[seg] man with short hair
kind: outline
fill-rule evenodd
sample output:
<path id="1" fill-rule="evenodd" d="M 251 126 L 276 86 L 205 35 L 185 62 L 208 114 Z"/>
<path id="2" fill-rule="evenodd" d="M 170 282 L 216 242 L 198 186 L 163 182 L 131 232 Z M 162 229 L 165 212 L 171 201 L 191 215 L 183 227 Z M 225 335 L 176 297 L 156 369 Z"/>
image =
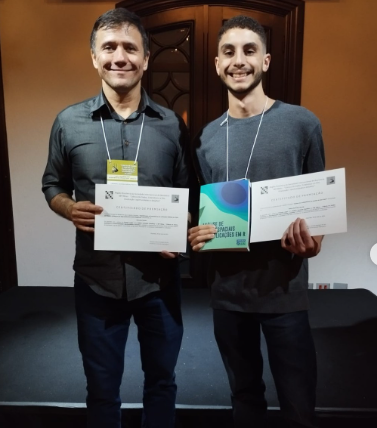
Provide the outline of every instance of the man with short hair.
<path id="1" fill-rule="evenodd" d="M 321 249 L 322 236 L 310 236 L 304 220 L 298 219 L 289 225 L 281 240 L 250 244 L 250 252 L 235 252 L 219 251 L 211 253 L 208 278 L 211 289 L 215 336 L 227 372 L 232 394 L 233 415 L 236 428 L 263 427 L 267 406 L 264 395 L 265 385 L 262 378 L 263 364 L 260 346 L 260 328 L 266 339 L 271 370 L 275 383 L 283 417 L 289 427 L 313 427 L 315 417 L 316 361 L 314 345 L 308 320 L 308 263 L 307 258 L 316 256 Z M 197 171 L 202 184 L 247 178 L 252 182 L 321 171 L 324 169 L 324 152 L 320 121 L 305 108 L 273 100 L 264 93 L 261 79 L 270 66 L 271 55 L 266 51 L 266 37 L 262 26 L 254 19 L 244 16 L 237 16 L 227 21 L 219 32 L 218 55 L 215 60 L 216 70 L 228 91 L 229 110 L 204 128 L 195 142 Z M 189 240 L 194 251 L 199 251 L 217 232 L 212 224 L 189 229 Z"/>
<path id="2" fill-rule="evenodd" d="M 182 119 L 171 111 L 153 102 L 141 88 L 141 78 L 148 66 L 149 52 L 147 35 L 138 17 L 125 9 L 119 8 L 107 12 L 98 18 L 94 25 L 90 39 L 92 61 L 102 81 L 102 91 L 98 96 L 69 107 L 58 114 L 51 131 L 48 161 L 43 178 L 43 191 L 52 210 L 69 220 L 76 226 L 75 285 L 75 299 L 78 327 L 78 337 L 87 383 L 88 428 L 121 428 L 121 401 L 119 393 L 123 373 L 125 346 L 132 315 L 138 328 L 142 368 L 144 372 L 143 408 L 143 428 L 172 428 L 174 424 L 176 388 L 174 372 L 183 332 L 180 304 L 180 279 L 177 254 L 165 251 L 161 253 L 102 251 L 93 251 L 94 217 L 102 212 L 102 207 L 95 205 L 95 183 L 104 183 L 117 165 L 127 162 L 138 165 L 137 181 L 140 186 L 189 187 L 189 170 L 186 157 L 187 129 Z"/>

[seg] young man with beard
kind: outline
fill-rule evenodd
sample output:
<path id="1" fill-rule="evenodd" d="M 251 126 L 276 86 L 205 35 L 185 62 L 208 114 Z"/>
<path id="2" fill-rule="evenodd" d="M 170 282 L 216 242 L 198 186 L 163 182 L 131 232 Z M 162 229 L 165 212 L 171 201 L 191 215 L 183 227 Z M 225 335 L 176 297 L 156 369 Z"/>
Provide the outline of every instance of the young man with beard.
<path id="1" fill-rule="evenodd" d="M 281 240 L 250 244 L 250 252 L 212 252 L 209 266 L 209 279 L 216 340 L 229 378 L 235 428 L 263 427 L 267 406 L 264 395 L 265 385 L 262 378 L 263 364 L 260 346 L 260 328 L 263 332 L 267 343 L 270 367 L 275 383 L 283 417 L 289 427 L 313 427 L 315 417 L 316 361 L 314 345 L 308 320 L 308 263 L 307 258 L 316 256 L 321 248 L 322 236 L 310 236 L 304 220 L 298 219 L 288 226 Z M 266 37 L 262 26 L 250 17 L 238 16 L 227 21 L 219 32 L 218 55 L 215 60 L 216 70 L 228 90 L 229 111 L 203 129 L 196 141 L 196 164 L 201 184 L 248 178 L 251 182 L 322 171 L 324 167 L 324 151 L 320 124 L 317 118 L 306 109 L 269 98 L 263 91 L 262 76 L 269 68 L 271 57 L 266 51 Z M 189 240 L 194 251 L 198 251 L 217 233 L 214 225 L 196 226 L 189 230 Z"/>
<path id="2" fill-rule="evenodd" d="M 82 355 L 87 384 L 88 428 L 121 428 L 121 409 L 120 388 L 124 366 L 125 346 L 132 315 L 138 328 L 142 368 L 144 372 L 143 408 L 143 428 L 174 428 L 176 387 L 174 371 L 183 333 L 180 305 L 180 279 L 177 254 L 165 253 L 94 251 L 94 217 L 102 212 L 102 207 L 95 205 L 95 183 L 106 183 L 110 163 L 138 163 L 138 185 L 145 186 L 188 187 L 190 174 L 186 160 L 187 130 L 181 118 L 171 111 L 153 102 L 141 88 L 141 78 L 148 65 L 149 53 L 147 36 L 138 16 L 120 7 L 98 17 L 91 34 L 91 53 L 93 64 L 102 81 L 102 90 L 98 96 L 69 107 L 57 115 L 51 132 L 48 162 L 43 178 L 43 191 L 52 210 L 71 221 L 76 227 L 75 283 L 74 283 L 79 345 Z"/>

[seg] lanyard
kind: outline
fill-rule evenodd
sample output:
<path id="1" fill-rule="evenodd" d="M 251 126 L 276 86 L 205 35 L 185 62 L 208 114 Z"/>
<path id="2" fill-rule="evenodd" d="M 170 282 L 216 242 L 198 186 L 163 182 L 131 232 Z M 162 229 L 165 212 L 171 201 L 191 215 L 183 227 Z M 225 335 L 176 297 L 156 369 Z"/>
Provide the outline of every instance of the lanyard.
<path id="1" fill-rule="evenodd" d="M 246 179 L 254 149 L 257 139 L 264 115 L 267 105 L 268 101 L 268 97 L 266 95 L 266 100 L 261 116 L 257 130 L 251 150 L 244 178 Z M 229 181 L 229 168 L 228 164 L 229 158 L 229 110 L 228 108 L 226 119 L 225 119 L 227 124 L 226 133 L 226 181 Z"/>
<path id="2" fill-rule="evenodd" d="M 144 125 L 145 113 L 143 113 L 142 122 L 141 126 L 140 131 L 137 149 L 136 155 L 134 163 L 136 163 L 138 157 L 141 140 L 143 129 Z M 101 123 L 103 132 L 104 139 L 108 156 L 110 163 L 111 161 L 111 159 L 109 151 L 108 144 L 105 131 L 102 115 L 100 114 Z"/>

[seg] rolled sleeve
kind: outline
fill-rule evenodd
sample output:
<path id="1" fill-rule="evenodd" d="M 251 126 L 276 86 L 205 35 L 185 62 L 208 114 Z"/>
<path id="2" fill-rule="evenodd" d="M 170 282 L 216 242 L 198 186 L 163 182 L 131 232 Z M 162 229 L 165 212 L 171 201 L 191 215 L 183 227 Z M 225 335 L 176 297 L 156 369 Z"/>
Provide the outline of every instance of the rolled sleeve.
<path id="1" fill-rule="evenodd" d="M 42 179 L 42 190 L 49 205 L 54 197 L 62 192 L 72 196 L 73 192 L 73 185 L 72 174 L 70 164 L 68 161 L 64 140 L 64 133 L 58 116 L 53 125 L 50 136 L 49 145 L 49 151 L 47 164 Z"/>

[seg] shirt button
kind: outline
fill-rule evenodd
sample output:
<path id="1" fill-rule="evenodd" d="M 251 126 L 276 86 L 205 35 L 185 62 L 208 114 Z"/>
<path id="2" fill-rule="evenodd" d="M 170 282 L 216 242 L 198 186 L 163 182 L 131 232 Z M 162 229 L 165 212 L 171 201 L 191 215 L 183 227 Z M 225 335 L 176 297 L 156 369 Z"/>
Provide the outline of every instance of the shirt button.
<path id="1" fill-rule="evenodd" d="M 128 147 L 130 143 L 128 142 L 130 141 L 124 140 L 124 145 Z"/>

